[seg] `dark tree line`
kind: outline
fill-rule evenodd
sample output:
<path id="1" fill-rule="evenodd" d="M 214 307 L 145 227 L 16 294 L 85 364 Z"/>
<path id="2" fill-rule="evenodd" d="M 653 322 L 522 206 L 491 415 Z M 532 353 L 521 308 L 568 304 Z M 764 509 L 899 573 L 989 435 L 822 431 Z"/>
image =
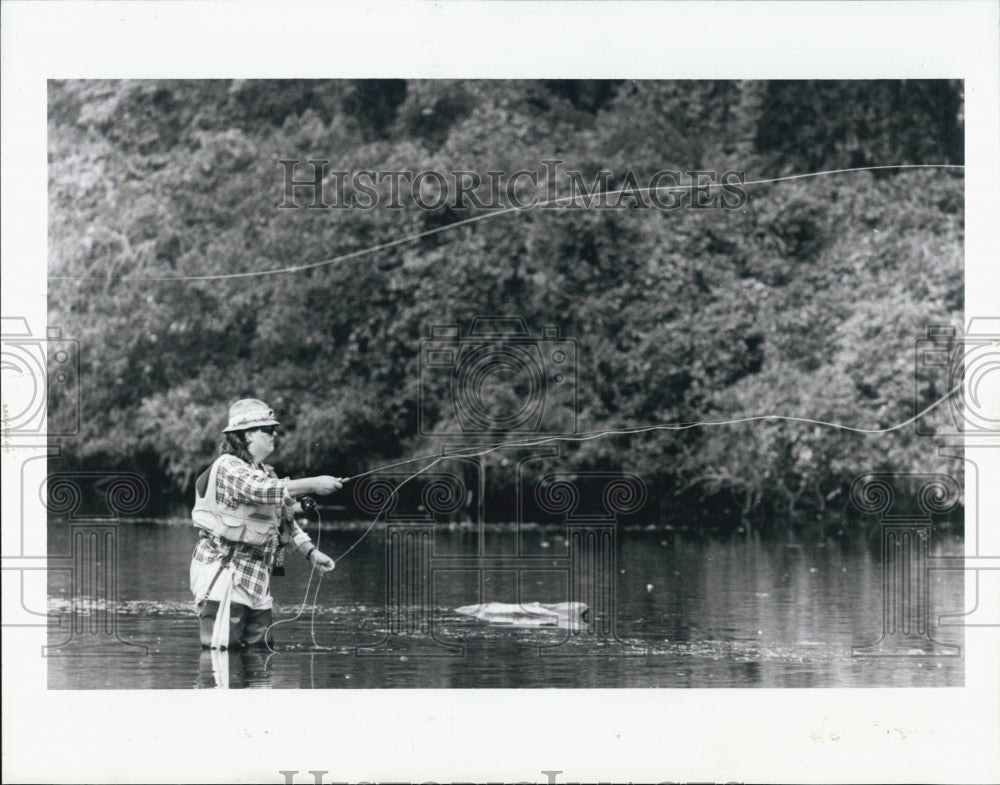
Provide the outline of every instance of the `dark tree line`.
<path id="1" fill-rule="evenodd" d="M 547 158 L 590 179 L 604 169 L 614 189 L 632 172 L 642 183 L 659 170 L 745 171 L 747 181 L 841 168 L 901 164 L 962 164 L 962 83 L 951 81 L 791 82 L 250 80 L 51 82 L 49 91 L 50 275 L 79 278 L 49 282 L 50 321 L 81 342 L 83 431 L 65 445 L 67 463 L 138 467 L 154 480 L 165 500 L 180 497 L 212 455 L 227 404 L 240 396 L 264 397 L 279 413 L 287 431 L 279 461 L 282 471 L 351 474 L 404 457 L 434 452 L 440 436 L 458 427 L 449 384 L 421 380 L 420 346 L 437 324 L 469 325 L 477 316 L 519 315 L 536 335 L 553 324 L 579 347 L 575 400 L 552 389 L 546 417 L 576 417 L 578 431 L 779 414 L 874 428 L 900 423 L 943 391 L 939 386 L 914 389 L 914 345 L 929 323 L 961 322 L 963 303 L 963 181 L 960 170 L 920 169 L 849 173 L 750 186 L 742 209 L 533 209 L 491 216 L 409 242 L 299 272 L 209 281 L 142 280 L 269 270 L 345 256 L 470 218 L 449 199 L 436 210 L 417 210 L 408 191 L 403 210 L 278 209 L 284 198 L 282 159 L 327 159 L 329 171 L 538 171 Z M 801 423 L 773 421 L 598 439 L 562 447 L 572 470 L 622 469 L 641 475 L 660 514 L 699 511 L 755 517 L 845 509 L 850 481 L 862 471 L 920 471 L 934 464 L 934 450 L 910 428 L 873 437 Z M 492 494 L 503 499 L 514 481 L 501 456 L 491 456 Z M 495 406 L 516 406 L 516 391 L 497 389 Z"/>

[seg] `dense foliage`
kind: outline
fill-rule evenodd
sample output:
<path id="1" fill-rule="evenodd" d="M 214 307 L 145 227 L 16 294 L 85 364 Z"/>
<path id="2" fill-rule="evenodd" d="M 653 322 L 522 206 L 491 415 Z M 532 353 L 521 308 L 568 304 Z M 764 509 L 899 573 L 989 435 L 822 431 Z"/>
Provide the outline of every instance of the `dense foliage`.
<path id="1" fill-rule="evenodd" d="M 374 209 L 307 209 L 309 192 L 296 191 L 302 209 L 278 209 L 285 198 L 282 159 L 328 159 L 328 171 L 543 171 L 542 160 L 557 159 L 590 182 L 600 169 L 610 171 L 609 187 L 622 187 L 631 171 L 642 186 L 657 170 L 743 171 L 749 181 L 846 167 L 963 163 L 960 82 L 264 81 L 54 81 L 49 87 L 50 321 L 81 342 L 83 431 L 66 445 L 67 459 L 90 465 L 140 467 L 169 494 L 183 494 L 213 454 L 228 403 L 244 395 L 264 398 L 277 410 L 287 432 L 278 462 L 284 472 L 348 474 L 439 449 L 440 439 L 420 434 L 420 423 L 443 435 L 456 428 L 449 384 L 420 378 L 420 346 L 436 324 L 458 323 L 465 331 L 477 315 L 522 316 L 535 336 L 548 324 L 578 343 L 577 431 L 779 414 L 870 428 L 892 426 L 914 414 L 914 345 L 931 323 L 961 323 L 963 303 L 963 180 L 958 169 L 869 170 L 749 186 L 741 209 L 645 209 L 633 199 L 616 208 L 499 210 L 417 209 L 405 188 L 402 209 L 387 209 L 389 182 L 377 186 L 384 203 Z M 862 471 L 919 471 L 935 465 L 934 447 L 911 427 L 875 437 L 800 422 L 770 421 L 597 439 L 562 446 L 569 467 L 632 471 L 644 478 L 662 515 L 686 507 L 762 518 L 773 512 L 843 509 L 851 480 Z M 171 281 L 162 278 L 262 271 L 352 255 L 298 272 L 224 279 Z M 491 492 L 502 497 L 513 481 L 501 455 L 491 456 Z M 484 219 L 370 252 L 366 250 L 479 215 Z M 944 382 L 921 387 L 916 405 L 923 407 L 947 390 Z M 564 416 L 573 396 L 552 395 L 547 416 Z"/>

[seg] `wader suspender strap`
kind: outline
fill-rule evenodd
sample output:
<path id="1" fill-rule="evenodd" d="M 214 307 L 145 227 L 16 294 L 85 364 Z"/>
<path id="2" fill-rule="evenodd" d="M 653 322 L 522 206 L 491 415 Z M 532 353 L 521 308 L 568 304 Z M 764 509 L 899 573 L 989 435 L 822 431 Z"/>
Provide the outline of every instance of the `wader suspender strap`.
<path id="1" fill-rule="evenodd" d="M 221 560 L 219 569 L 216 573 L 209 585 L 204 595 L 204 601 L 207 601 L 217 581 L 234 556 L 235 546 L 230 546 L 227 552 Z"/>

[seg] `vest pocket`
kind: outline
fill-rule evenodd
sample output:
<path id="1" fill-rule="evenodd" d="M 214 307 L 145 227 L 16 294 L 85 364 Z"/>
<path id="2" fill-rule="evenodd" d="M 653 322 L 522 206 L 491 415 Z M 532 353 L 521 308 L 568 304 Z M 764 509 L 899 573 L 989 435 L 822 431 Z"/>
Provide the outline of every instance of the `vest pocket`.
<path id="1" fill-rule="evenodd" d="M 260 545 L 265 544 L 271 536 L 271 531 L 274 525 L 270 518 L 257 520 L 247 519 L 240 521 L 227 520 L 223 517 L 219 522 L 218 534 L 229 541 Z"/>

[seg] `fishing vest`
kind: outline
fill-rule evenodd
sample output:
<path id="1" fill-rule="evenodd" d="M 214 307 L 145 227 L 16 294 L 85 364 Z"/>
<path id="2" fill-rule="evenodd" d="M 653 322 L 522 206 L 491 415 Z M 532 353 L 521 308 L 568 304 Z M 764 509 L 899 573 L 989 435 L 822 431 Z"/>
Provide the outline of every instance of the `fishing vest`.
<path id="1" fill-rule="evenodd" d="M 196 497 L 192 515 L 195 526 L 212 534 L 232 542 L 264 545 L 276 534 L 280 523 L 277 510 L 274 505 L 263 505 L 239 503 L 235 508 L 228 507 L 219 502 L 216 496 L 216 484 L 220 458 L 215 461 L 208 472 L 208 480 L 203 497 L 199 492 L 200 482 L 196 484 Z"/>

